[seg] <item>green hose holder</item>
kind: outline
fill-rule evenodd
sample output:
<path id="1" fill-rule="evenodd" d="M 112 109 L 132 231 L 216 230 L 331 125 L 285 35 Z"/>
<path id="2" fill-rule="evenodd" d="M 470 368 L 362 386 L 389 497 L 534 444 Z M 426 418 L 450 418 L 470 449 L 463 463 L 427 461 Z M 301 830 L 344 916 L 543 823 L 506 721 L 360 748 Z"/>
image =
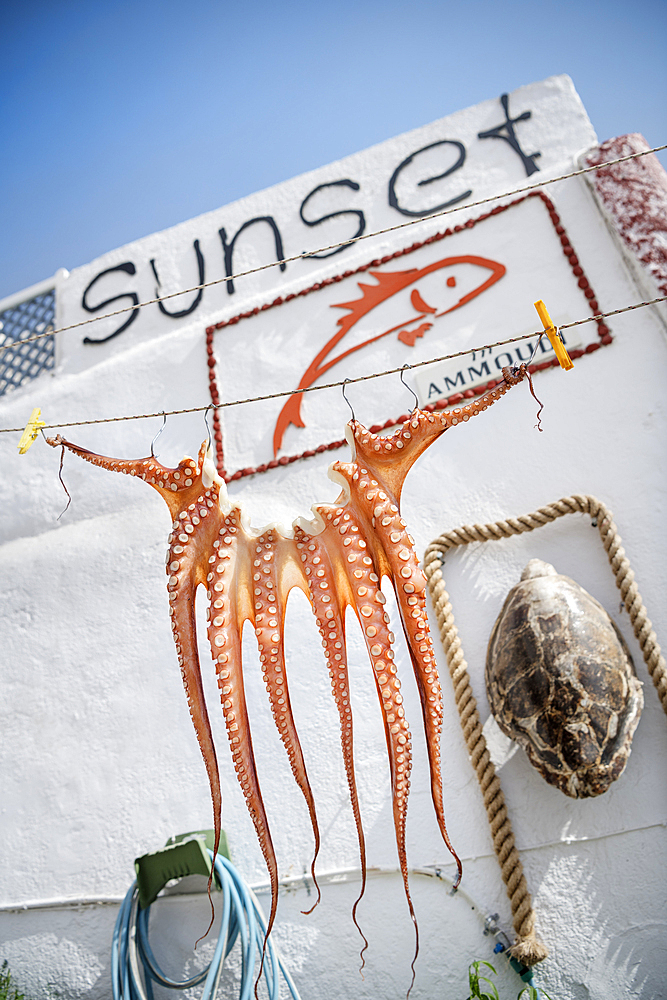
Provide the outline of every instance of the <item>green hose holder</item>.
<path id="1" fill-rule="evenodd" d="M 172 880 L 195 874 L 210 878 L 212 867 L 211 855 L 214 845 L 214 830 L 199 830 L 173 836 L 169 838 L 164 848 L 144 855 L 134 860 L 138 890 L 139 909 L 145 909 L 153 903 L 162 889 Z M 226 835 L 222 830 L 217 852 L 231 861 Z M 219 890 L 218 878 L 214 876 L 214 883 Z"/>

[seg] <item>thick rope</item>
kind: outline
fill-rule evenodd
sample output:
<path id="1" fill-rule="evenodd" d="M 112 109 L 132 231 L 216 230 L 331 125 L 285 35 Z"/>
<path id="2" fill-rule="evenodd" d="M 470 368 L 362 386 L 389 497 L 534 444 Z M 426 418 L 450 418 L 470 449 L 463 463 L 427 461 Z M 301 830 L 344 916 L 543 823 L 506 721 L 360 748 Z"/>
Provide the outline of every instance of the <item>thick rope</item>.
<path id="1" fill-rule="evenodd" d="M 639 592 L 610 510 L 593 496 L 575 495 L 557 501 L 526 515 L 484 525 L 465 525 L 439 536 L 427 547 L 424 566 L 454 689 L 456 703 L 468 752 L 480 785 L 491 829 L 494 847 L 510 901 L 516 938 L 511 950 L 513 957 L 531 967 L 548 956 L 548 950 L 536 937 L 535 916 L 499 780 L 487 748 L 478 711 L 442 571 L 445 552 L 462 545 L 500 539 L 531 531 L 570 513 L 588 513 L 597 528 L 650 674 L 664 709 L 667 714 L 667 666 Z"/>
<path id="2" fill-rule="evenodd" d="M 516 847 L 501 785 L 488 751 L 461 644 L 455 624 L 439 561 L 440 553 L 432 550 L 434 544 L 426 551 L 432 555 L 425 567 L 429 588 L 436 613 L 467 749 L 481 789 L 493 839 L 493 843 L 511 904 L 516 940 L 511 950 L 512 956 L 530 967 L 548 957 L 548 951 L 535 935 L 535 917 L 520 858 Z"/>

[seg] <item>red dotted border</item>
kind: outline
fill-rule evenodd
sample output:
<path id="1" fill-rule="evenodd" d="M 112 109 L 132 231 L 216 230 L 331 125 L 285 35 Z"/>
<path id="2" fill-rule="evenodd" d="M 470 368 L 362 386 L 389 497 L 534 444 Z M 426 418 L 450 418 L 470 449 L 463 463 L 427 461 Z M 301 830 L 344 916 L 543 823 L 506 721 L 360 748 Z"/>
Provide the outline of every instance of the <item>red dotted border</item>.
<path id="1" fill-rule="evenodd" d="M 552 202 L 543 191 L 535 191 L 492 209 L 476 218 L 433 235 L 426 239 L 337 275 L 325 279 L 297 292 L 278 297 L 272 301 L 236 315 L 206 328 L 206 343 L 210 393 L 212 404 L 217 407 L 221 403 L 216 376 L 216 361 L 214 353 L 214 336 L 216 331 L 236 324 L 242 320 L 311 293 L 355 275 L 380 266 L 466 229 L 470 229 L 486 219 L 500 214 L 530 198 L 539 198 L 546 208 L 579 287 L 584 293 L 593 314 L 599 313 L 599 304 Z M 346 439 L 334 441 L 296 455 L 284 456 L 253 468 L 247 467 L 230 474 L 225 471 L 221 423 L 218 408 L 213 413 L 214 435 L 218 473 L 228 483 L 248 476 L 265 472 L 328 451 L 334 451 L 346 445 Z M 424 406 L 425 411 L 440 410 L 482 394 L 497 385 L 499 380 L 492 380 L 487 383 Z M 575 360 L 613 342 L 611 332 L 602 318 L 597 321 L 599 342 L 592 342 L 585 349 L 570 350 L 570 356 Z M 404 414 L 368 428 L 373 434 L 408 420 L 408 415 Z M 534 373 L 560 365 L 556 357 L 530 366 L 530 372 Z"/>

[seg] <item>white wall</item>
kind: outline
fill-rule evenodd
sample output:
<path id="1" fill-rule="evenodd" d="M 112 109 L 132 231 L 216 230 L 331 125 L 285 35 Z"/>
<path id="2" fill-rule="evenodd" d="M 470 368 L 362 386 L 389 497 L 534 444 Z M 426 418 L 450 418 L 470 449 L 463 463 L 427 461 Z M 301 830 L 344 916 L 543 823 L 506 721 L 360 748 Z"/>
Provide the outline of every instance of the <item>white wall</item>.
<path id="1" fill-rule="evenodd" d="M 181 684 L 168 623 L 163 561 L 170 519 L 160 498 L 141 484 L 66 457 L 63 473 L 73 504 L 58 522 L 66 498 L 58 479 L 59 454 L 39 440 L 24 458 L 16 454 L 17 435 L 1 435 L 4 520 L 0 578 L 3 594 L 2 823 L 0 941 L 18 982 L 34 996 L 108 997 L 112 907 L 14 909 L 47 900 L 121 897 L 132 879 L 134 857 L 160 847 L 171 833 L 212 825 L 208 787 Z M 554 999 L 665 996 L 664 930 L 665 721 L 596 533 L 584 517 L 570 517 L 528 536 L 460 552 L 447 560 L 445 575 L 483 719 L 489 714 L 482 679 L 487 638 L 504 598 L 530 557 L 547 559 L 601 600 L 628 640 L 647 701 L 626 772 L 602 798 L 573 802 L 545 783 L 520 751 L 500 773 L 542 936 L 552 952 L 537 974 Z M 665 320 L 652 308 L 614 318 L 612 344 L 576 362 L 573 372 L 552 369 L 536 376 L 535 390 L 545 404 L 542 434 L 535 430 L 536 403 L 522 385 L 486 414 L 445 434 L 421 459 L 406 482 L 402 510 L 421 554 L 433 537 L 456 525 L 520 514 L 574 492 L 595 494 L 611 507 L 658 637 L 665 634 L 664 468 L 666 347 Z M 82 334 L 107 335 L 113 321 L 58 335 L 58 368 L 0 401 L 1 426 L 22 426 L 36 404 L 48 423 L 204 405 L 209 401 L 204 326 L 481 215 L 479 207 L 357 245 L 325 261 L 302 261 L 239 280 L 233 297 L 221 285 L 205 290 L 200 309 L 179 323 L 148 306 L 128 330 L 104 345 L 82 345 Z M 408 220 L 387 205 L 387 177 L 410 152 L 446 137 L 465 143 L 468 155 L 462 169 L 435 186 L 433 205 L 469 188 L 474 200 L 527 182 L 519 156 L 504 142 L 476 139 L 477 132 L 503 121 L 496 99 L 114 252 L 58 281 L 58 327 L 87 318 L 80 296 L 95 274 L 124 261 L 136 262 L 134 283 L 106 284 L 96 301 L 132 288 L 142 300 L 155 294 L 149 259 L 156 257 L 166 291 L 194 284 L 192 239 L 200 238 L 209 280 L 223 276 L 218 228 L 234 232 L 247 217 L 275 215 L 289 255 L 350 234 L 350 217 L 308 231 L 298 217 L 299 202 L 317 185 L 346 176 L 361 184 L 359 195 L 321 210 L 363 206 L 368 230 Z M 476 254 L 502 261 L 508 272 L 493 288 L 438 322 L 412 349 L 389 337 L 327 373 L 332 380 L 483 344 L 537 329 L 532 302 L 543 297 L 559 323 L 589 314 L 541 203 L 536 199 L 382 268 L 395 271 L 451 255 Z M 305 997 L 398 996 L 410 984 L 411 926 L 396 876 L 372 879 L 359 915 L 371 945 L 366 980 L 357 974 L 358 941 L 349 915 L 354 885 L 328 884 L 318 911 L 304 918 L 305 891 L 282 896 L 276 933 Z M 356 866 L 357 851 L 337 737 L 337 724 L 317 632 L 304 597 L 292 596 L 286 631 L 291 695 L 323 833 L 322 872 Z M 331 304 L 359 297 L 356 281 L 373 283 L 367 273 L 217 332 L 218 377 L 223 400 L 294 387 L 314 353 L 335 331 Z M 511 918 L 475 777 L 469 764 L 441 654 L 445 710 L 442 744 L 448 826 L 465 864 L 463 888 L 482 913 L 497 912 L 511 934 Z M 467 962 L 492 956 L 474 910 L 434 881 L 414 876 L 413 887 L 423 941 L 413 998 L 464 994 Z M 298 875 L 310 866 L 311 828 L 272 722 L 251 641 L 244 651 L 256 756 L 282 874 Z M 650 279 L 638 285 L 584 178 L 547 186 L 602 309 L 613 309 L 650 296 Z M 357 774 L 371 866 L 396 866 L 384 738 L 369 666 L 351 622 Z M 541 151 L 537 181 L 568 171 L 596 138 L 568 78 L 557 77 L 510 94 L 512 113 L 533 112 L 516 130 L 524 152 Z M 247 506 L 254 524 L 293 518 L 337 493 L 325 470 L 339 453 L 320 455 L 230 484 L 230 494 Z M 401 655 L 407 718 L 412 719 L 415 753 L 408 826 L 409 863 L 454 872 L 432 816 L 417 696 Z M 235 862 L 251 883 L 264 883 L 267 875 L 229 758 L 212 668 L 204 671 L 222 772 L 225 826 Z M 229 469 L 267 462 L 278 404 L 248 404 L 222 413 Z M 66 437 L 100 453 L 123 457 L 148 454 L 159 419 L 67 429 Z M 337 389 L 308 396 L 305 430 L 290 428 L 284 442 L 287 455 L 340 437 L 348 410 Z M 347 389 L 359 420 L 381 423 L 412 405 L 397 375 Z M 195 452 L 206 433 L 201 415 L 170 417 L 155 450 L 165 465 Z M 202 899 L 167 900 L 155 920 L 155 937 L 200 931 Z M 260 237 L 238 245 L 235 269 L 272 259 Z M 521 984 L 507 971 L 503 981 L 507 997 Z M 597 339 L 593 323 L 580 328 L 584 344 Z"/>

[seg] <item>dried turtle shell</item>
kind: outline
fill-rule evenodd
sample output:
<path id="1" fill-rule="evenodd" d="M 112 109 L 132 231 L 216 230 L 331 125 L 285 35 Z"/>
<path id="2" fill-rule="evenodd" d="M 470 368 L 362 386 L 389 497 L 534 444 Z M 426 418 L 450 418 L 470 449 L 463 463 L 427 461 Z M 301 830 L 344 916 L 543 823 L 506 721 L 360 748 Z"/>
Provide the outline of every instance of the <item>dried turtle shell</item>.
<path id="1" fill-rule="evenodd" d="M 486 665 L 486 688 L 491 710 L 501 730 L 525 749 L 529 759 L 545 780 L 573 798 L 601 795 L 622 773 L 630 753 L 632 740 L 643 706 L 642 687 L 635 674 L 633 663 L 624 639 L 604 608 L 572 579 L 558 574 L 553 566 L 533 558 L 524 569 L 520 583 L 510 591 L 490 637 Z"/>

